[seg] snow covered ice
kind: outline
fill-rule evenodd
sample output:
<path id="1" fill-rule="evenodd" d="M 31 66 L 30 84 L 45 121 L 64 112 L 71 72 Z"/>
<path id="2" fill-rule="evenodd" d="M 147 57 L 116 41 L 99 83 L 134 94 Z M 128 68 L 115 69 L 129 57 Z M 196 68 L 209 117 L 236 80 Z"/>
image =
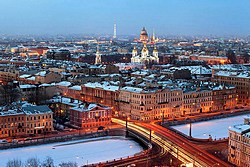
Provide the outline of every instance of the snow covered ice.
<path id="1" fill-rule="evenodd" d="M 90 140 L 77 140 L 73 141 L 56 143 L 33 146 L 24 147 L 5 150 L 0 150 L 0 162 L 1 166 L 5 166 L 9 160 L 18 159 L 24 162 L 29 158 L 34 158 L 34 157 L 38 158 L 40 162 L 43 162 L 48 155 L 54 160 L 54 164 L 57 165 L 63 162 L 75 162 L 79 165 L 83 165 L 111 160 L 123 157 L 131 156 L 144 150 L 139 144 L 134 141 L 123 138 L 116 138 L 112 139 L 106 138 L 99 140 L 92 141 Z"/>
<path id="2" fill-rule="evenodd" d="M 210 134 L 213 139 L 223 138 L 227 138 L 228 136 L 228 128 L 234 125 L 243 124 L 244 122 L 244 117 L 247 115 L 242 115 L 238 116 L 230 117 L 220 119 L 216 119 L 212 120 L 199 122 L 195 123 L 192 123 L 191 127 L 192 137 L 206 139 L 208 139 Z M 182 125 L 173 126 L 171 127 L 187 135 L 189 135 L 189 124 L 184 124 Z"/>

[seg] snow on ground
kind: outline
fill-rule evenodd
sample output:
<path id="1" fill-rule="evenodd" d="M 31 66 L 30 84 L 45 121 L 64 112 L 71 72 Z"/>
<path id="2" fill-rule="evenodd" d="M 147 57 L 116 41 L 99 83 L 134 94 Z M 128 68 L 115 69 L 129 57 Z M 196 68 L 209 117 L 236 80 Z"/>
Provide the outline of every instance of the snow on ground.
<path id="1" fill-rule="evenodd" d="M 10 160 L 17 159 L 22 160 L 23 164 L 28 158 L 34 158 L 34 157 L 38 158 L 42 163 L 46 157 L 49 156 L 53 158 L 55 165 L 57 165 L 63 162 L 75 162 L 79 165 L 83 165 L 105 161 L 119 158 L 133 155 L 143 150 L 143 149 L 139 144 L 134 141 L 123 138 L 116 138 L 112 139 L 106 138 L 99 138 L 102 140 L 97 140 L 93 141 L 89 140 L 79 140 L 49 144 L 34 146 L 16 148 L 5 150 L 0 150 L 0 163 L 3 167 Z"/>
<path id="2" fill-rule="evenodd" d="M 191 127 L 192 137 L 205 139 L 209 138 L 209 135 L 211 135 L 213 139 L 228 137 L 228 128 L 231 126 L 244 123 L 244 117 L 247 115 L 241 115 L 239 116 L 231 117 L 219 119 L 212 120 L 194 123 L 192 123 Z M 189 135 L 189 124 L 184 124 L 182 125 L 173 126 L 171 127 L 187 135 Z"/>

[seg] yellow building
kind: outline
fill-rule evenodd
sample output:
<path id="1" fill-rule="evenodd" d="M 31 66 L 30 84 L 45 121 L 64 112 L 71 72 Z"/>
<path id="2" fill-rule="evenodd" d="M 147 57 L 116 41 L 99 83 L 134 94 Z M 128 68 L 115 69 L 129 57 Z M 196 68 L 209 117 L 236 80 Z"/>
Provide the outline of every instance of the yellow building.
<path id="1" fill-rule="evenodd" d="M 49 107 L 44 105 L 42 106 L 36 106 L 26 103 L 21 103 L 19 104 L 15 104 L 14 107 L 16 109 L 8 109 L 0 112 L 0 138 L 24 136 L 40 134 L 45 134 L 45 133 L 53 131 L 53 115 L 52 111 L 48 108 Z"/>
<path id="2" fill-rule="evenodd" d="M 120 115 L 124 115 L 129 116 L 133 119 L 142 120 L 147 120 L 158 119 L 164 117 L 172 118 L 179 117 L 181 114 L 181 109 L 183 97 L 182 90 L 178 89 L 164 89 L 148 90 L 140 88 L 134 87 L 128 87 L 128 86 L 120 89 L 119 99 L 119 103 Z"/>
<path id="3" fill-rule="evenodd" d="M 194 114 L 206 112 L 210 112 L 212 109 L 212 103 L 213 105 L 212 96 L 212 90 L 203 90 L 199 88 L 195 89 L 197 90 L 192 91 L 188 91 L 184 92 L 183 107 L 183 115 L 190 114 Z"/>

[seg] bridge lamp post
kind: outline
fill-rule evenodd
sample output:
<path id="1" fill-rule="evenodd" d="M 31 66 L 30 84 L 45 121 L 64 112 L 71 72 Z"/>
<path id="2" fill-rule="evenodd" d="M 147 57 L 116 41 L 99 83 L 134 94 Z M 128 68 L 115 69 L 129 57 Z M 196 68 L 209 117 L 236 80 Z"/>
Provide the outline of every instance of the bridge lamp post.
<path id="1" fill-rule="evenodd" d="M 130 119 L 131 118 L 126 115 L 126 136 L 128 136 L 128 122 Z"/>
<path id="2" fill-rule="evenodd" d="M 162 118 L 162 126 L 164 122 L 164 111 L 160 114 Z"/>
<path id="3" fill-rule="evenodd" d="M 130 119 L 130 117 L 126 116 L 126 131 L 128 128 L 128 122 Z"/>
<path id="4" fill-rule="evenodd" d="M 189 125 L 189 136 L 191 139 L 192 135 L 192 122 L 190 120 Z"/>
<path id="5" fill-rule="evenodd" d="M 151 144 L 152 142 L 152 134 L 154 134 L 154 130 L 153 132 L 150 128 L 150 133 L 149 140 Z"/>

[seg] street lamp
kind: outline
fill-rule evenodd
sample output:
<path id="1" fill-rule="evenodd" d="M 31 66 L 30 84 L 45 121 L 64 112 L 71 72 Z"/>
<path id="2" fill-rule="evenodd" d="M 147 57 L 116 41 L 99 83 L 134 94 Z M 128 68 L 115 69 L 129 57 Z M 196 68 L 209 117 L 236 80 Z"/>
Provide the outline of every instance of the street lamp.
<path id="1" fill-rule="evenodd" d="M 128 135 L 128 122 L 130 119 L 131 118 L 126 115 L 126 138 Z"/>
<path id="2" fill-rule="evenodd" d="M 154 130 L 153 132 L 150 128 L 150 133 L 149 140 L 151 144 L 152 138 L 152 134 L 154 134 Z"/>
<path id="3" fill-rule="evenodd" d="M 192 122 L 190 120 L 189 127 L 189 136 L 191 139 L 192 135 Z"/>
<path id="4" fill-rule="evenodd" d="M 76 160 L 77 159 L 81 158 L 83 162 L 84 160 L 84 158 L 82 157 L 76 156 Z M 88 165 L 88 159 L 87 161 L 87 167 Z M 83 164 L 84 166 L 84 163 Z"/>
<path id="5" fill-rule="evenodd" d="M 164 122 L 164 112 L 163 110 L 161 114 L 160 114 L 162 117 L 162 126 Z"/>

